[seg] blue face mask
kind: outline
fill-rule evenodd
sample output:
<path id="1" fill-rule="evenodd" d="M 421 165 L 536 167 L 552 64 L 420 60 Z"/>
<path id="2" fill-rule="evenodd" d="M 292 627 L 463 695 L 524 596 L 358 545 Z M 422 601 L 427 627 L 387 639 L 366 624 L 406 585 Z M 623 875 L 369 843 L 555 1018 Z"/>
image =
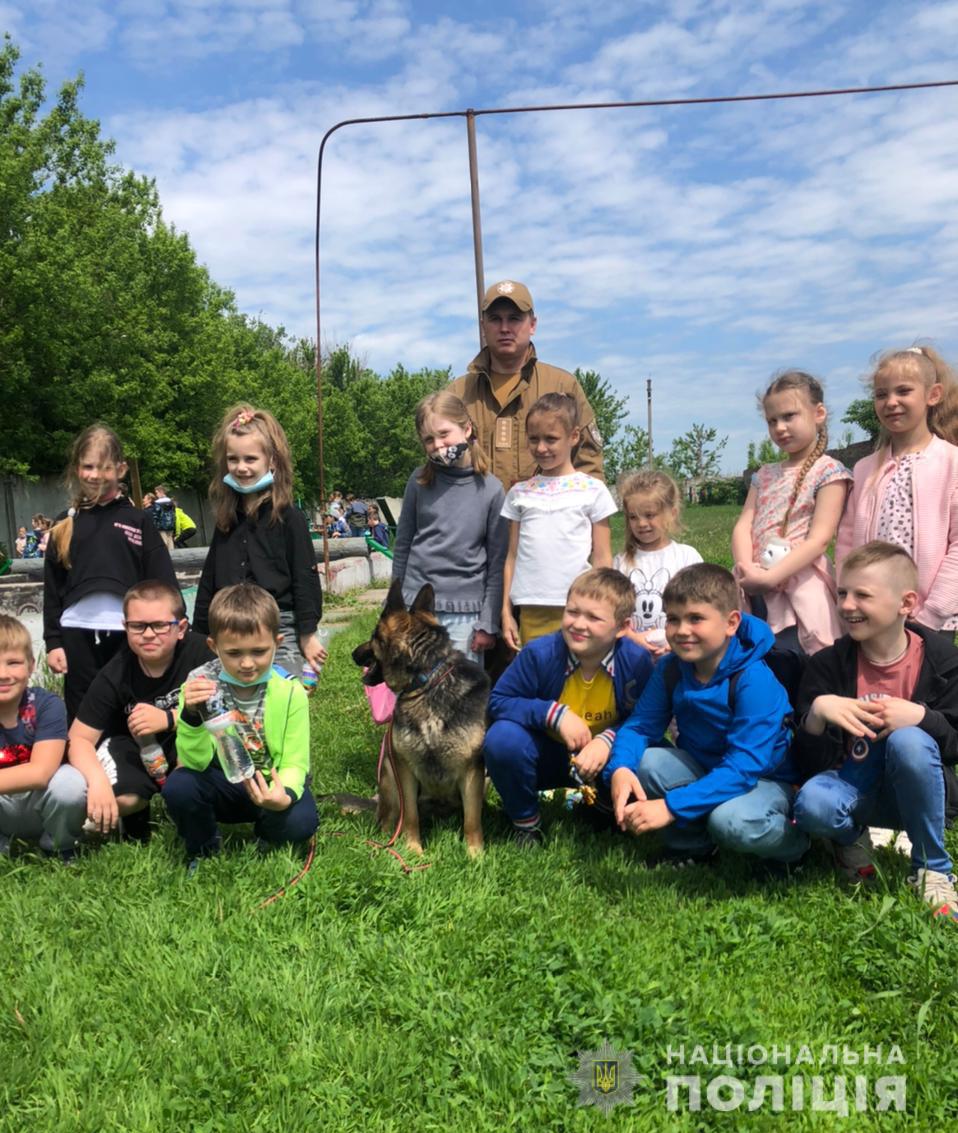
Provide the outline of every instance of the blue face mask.
<path id="1" fill-rule="evenodd" d="M 272 662 L 270 666 L 260 677 L 252 681 L 246 682 L 235 677 L 226 670 L 224 666 L 222 668 L 217 678 L 227 684 L 242 688 L 251 688 L 268 682 L 273 677 Z"/>
<path id="2" fill-rule="evenodd" d="M 229 473 L 223 477 L 223 483 L 238 493 L 245 495 L 263 491 L 272 486 L 274 479 L 273 471 L 269 471 L 257 481 L 251 485 L 241 484 Z"/>

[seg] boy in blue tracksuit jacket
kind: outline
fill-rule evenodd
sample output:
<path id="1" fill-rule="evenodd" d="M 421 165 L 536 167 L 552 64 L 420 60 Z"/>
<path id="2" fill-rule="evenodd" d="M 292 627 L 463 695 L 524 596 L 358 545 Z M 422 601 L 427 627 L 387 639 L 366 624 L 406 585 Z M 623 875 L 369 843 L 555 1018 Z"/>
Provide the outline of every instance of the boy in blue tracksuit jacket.
<path id="1" fill-rule="evenodd" d="M 594 783 L 608 759 L 618 723 L 627 717 L 651 674 L 652 663 L 647 651 L 621 635 L 629 624 L 634 607 L 634 592 L 628 579 L 619 572 L 606 567 L 586 572 L 574 581 L 568 592 L 561 630 L 526 644 L 492 690 L 489 708 L 491 722 L 484 745 L 486 767 L 513 823 L 516 842 L 531 846 L 543 840 L 538 803 L 538 790 L 575 785 L 572 767 L 582 782 Z"/>
<path id="2" fill-rule="evenodd" d="M 730 572 L 713 564 L 696 564 L 675 573 L 663 594 L 667 639 L 674 655 L 661 660 L 629 720 L 618 732 L 603 778 L 610 786 L 616 819 L 622 829 L 638 835 L 661 828 L 666 857 L 704 862 L 714 854 L 717 845 L 781 863 L 795 863 L 809 847 L 808 839 L 790 821 L 795 785 L 800 778 L 789 757 L 788 700 L 784 689 L 763 660 L 775 640 L 766 623 L 739 611 L 738 586 Z M 678 747 L 662 746 L 662 738 L 674 715 L 677 727 Z"/>

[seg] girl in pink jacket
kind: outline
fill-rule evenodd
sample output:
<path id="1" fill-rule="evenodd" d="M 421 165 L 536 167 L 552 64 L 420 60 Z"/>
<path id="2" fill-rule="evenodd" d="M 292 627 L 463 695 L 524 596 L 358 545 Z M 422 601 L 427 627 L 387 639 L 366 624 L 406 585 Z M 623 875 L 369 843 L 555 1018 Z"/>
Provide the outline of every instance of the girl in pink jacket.
<path id="1" fill-rule="evenodd" d="M 918 604 L 912 618 L 952 638 L 958 625 L 958 399 L 958 385 L 950 368 L 932 347 L 916 346 L 883 354 L 872 377 L 874 405 L 881 427 L 878 450 L 855 465 L 853 489 L 839 531 L 835 554 L 838 565 L 855 548 L 877 538 L 903 547 L 918 564 Z"/>
<path id="2" fill-rule="evenodd" d="M 837 530 L 852 475 L 843 465 L 824 453 L 827 444 L 826 411 L 822 386 L 816 378 L 800 370 L 788 370 L 775 377 L 761 400 L 770 438 L 785 455 L 784 461 L 764 465 L 755 472 L 742 513 L 733 530 L 732 548 L 736 574 L 753 612 L 765 618 L 776 636 L 776 649 L 798 654 L 812 654 L 831 644 L 840 633 L 835 606 L 835 583 L 826 550 Z"/>

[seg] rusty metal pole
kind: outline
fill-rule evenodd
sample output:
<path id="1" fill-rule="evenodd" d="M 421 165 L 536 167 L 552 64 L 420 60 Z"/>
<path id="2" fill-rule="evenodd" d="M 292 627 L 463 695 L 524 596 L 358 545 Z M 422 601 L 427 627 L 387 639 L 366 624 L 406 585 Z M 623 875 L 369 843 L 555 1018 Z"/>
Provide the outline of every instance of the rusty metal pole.
<path id="1" fill-rule="evenodd" d="M 479 345 L 480 351 L 485 345 L 482 316 L 482 301 L 485 290 L 478 174 L 478 165 L 475 128 L 475 110 L 467 109 L 466 117 L 471 195 L 472 219 L 475 271 L 477 296 L 477 310 L 479 333 Z"/>
<path id="2" fill-rule="evenodd" d="M 651 470 L 653 466 L 652 411 L 652 381 L 650 377 L 647 380 L 647 436 L 648 458 L 648 466 Z"/>

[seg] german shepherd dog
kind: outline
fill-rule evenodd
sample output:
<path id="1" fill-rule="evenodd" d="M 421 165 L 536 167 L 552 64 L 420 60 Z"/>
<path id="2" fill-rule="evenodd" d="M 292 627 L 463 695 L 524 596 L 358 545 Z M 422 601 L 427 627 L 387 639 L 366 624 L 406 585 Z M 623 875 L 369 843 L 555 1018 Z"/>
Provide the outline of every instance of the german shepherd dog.
<path id="1" fill-rule="evenodd" d="M 368 669 L 362 680 L 369 686 L 384 682 L 397 696 L 391 727 L 391 741 L 398 785 L 388 758 L 383 761 L 377 818 L 384 832 L 394 831 L 400 816 L 400 790 L 405 839 L 411 851 L 421 854 L 419 797 L 461 801 L 464 818 L 464 835 L 470 857 L 481 853 L 483 846 L 481 819 L 485 780 L 482 754 L 490 682 L 484 671 L 452 647 L 447 630 L 434 615 L 434 588 L 423 586 L 407 611 L 400 581 L 394 581 L 371 639 L 353 649 L 353 662 Z"/>

